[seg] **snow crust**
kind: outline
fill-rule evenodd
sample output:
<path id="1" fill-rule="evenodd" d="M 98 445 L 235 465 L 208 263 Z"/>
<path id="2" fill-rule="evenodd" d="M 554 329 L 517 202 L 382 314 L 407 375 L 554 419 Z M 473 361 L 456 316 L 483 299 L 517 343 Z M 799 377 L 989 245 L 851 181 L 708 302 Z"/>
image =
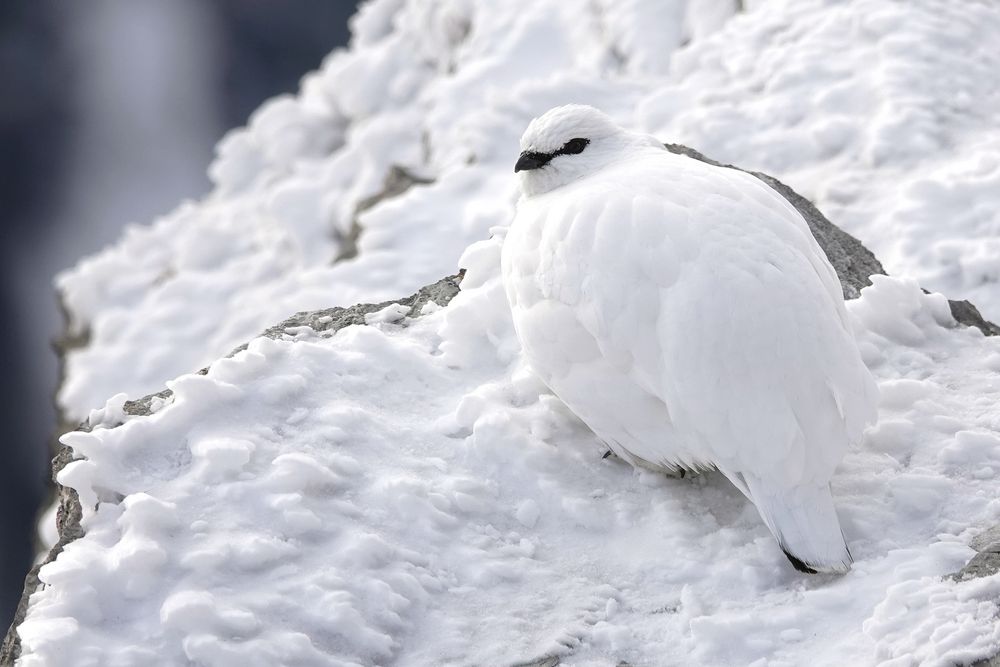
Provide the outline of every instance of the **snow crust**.
<path id="1" fill-rule="evenodd" d="M 64 411 L 99 426 L 64 439 L 83 458 L 64 469 L 60 481 L 81 493 L 86 534 L 45 567 L 21 634 L 24 665 L 506 664 L 555 653 L 568 665 L 753 664 L 954 664 L 997 652 L 997 576 L 961 584 L 940 577 L 965 565 L 976 531 L 1000 520 L 996 476 L 1000 468 L 1000 341 L 953 325 L 944 296 L 922 294 L 917 284 L 976 302 L 988 317 L 999 319 L 1000 94 L 994 84 L 1000 52 L 987 46 L 1000 31 L 1000 9 L 988 3 L 777 1 L 736 14 L 736 2 L 377 0 L 364 5 L 353 23 L 354 42 L 304 79 L 301 94 L 271 101 L 219 145 L 210 196 L 142 228 L 58 278 L 76 330 L 90 332 L 89 345 L 70 354 L 60 403 Z M 533 115 L 571 101 L 599 106 L 625 125 L 694 147 L 713 158 L 767 171 L 812 199 L 835 222 L 862 239 L 899 278 L 880 277 L 849 307 L 865 358 L 883 392 L 879 424 L 837 470 L 832 487 L 855 567 L 845 578 L 804 577 L 792 571 L 750 505 L 717 473 L 676 481 L 601 459 L 602 445 L 524 368 L 499 279 L 499 246 L 513 212 L 517 138 Z M 187 375 L 295 311 L 400 297 L 455 270 L 469 271 L 453 304 L 413 321 L 386 311 L 327 340 L 299 333 L 284 340 L 257 339 L 233 358 L 216 361 L 207 375 Z M 392 164 L 433 181 L 363 211 L 356 258 L 333 263 L 348 242 L 358 203 L 379 192 Z M 173 399 L 149 417 L 126 418 L 120 406 L 172 379 Z"/>

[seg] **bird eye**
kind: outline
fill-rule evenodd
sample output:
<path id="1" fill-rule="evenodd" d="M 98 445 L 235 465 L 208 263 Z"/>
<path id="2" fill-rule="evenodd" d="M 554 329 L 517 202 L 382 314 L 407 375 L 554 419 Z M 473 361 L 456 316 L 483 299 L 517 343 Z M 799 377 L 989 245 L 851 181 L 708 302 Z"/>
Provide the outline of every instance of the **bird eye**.
<path id="1" fill-rule="evenodd" d="M 567 142 L 559 152 L 563 154 L 578 154 L 582 152 L 590 142 L 589 139 L 581 138 L 574 138 Z"/>

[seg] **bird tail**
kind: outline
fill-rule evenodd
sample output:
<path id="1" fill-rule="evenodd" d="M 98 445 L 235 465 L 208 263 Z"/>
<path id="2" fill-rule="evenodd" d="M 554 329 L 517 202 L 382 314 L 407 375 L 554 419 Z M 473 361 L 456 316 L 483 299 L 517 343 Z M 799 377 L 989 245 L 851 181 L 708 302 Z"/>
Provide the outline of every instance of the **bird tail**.
<path id="1" fill-rule="evenodd" d="M 764 521 L 795 569 L 808 573 L 844 573 L 849 570 L 853 560 L 845 541 L 834 506 L 829 484 L 814 486 L 805 485 L 789 488 L 782 488 L 767 484 L 755 476 L 743 474 L 749 495 Z"/>

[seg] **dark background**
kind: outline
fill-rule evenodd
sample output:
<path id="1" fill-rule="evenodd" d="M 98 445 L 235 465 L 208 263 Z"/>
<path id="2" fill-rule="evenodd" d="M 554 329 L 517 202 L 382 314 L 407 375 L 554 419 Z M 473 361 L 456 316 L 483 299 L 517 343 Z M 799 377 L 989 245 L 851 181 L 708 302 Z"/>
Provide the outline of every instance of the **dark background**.
<path id="1" fill-rule="evenodd" d="M 55 419 L 51 403 L 58 373 L 50 342 L 62 328 L 51 285 L 54 274 L 115 240 L 126 223 L 147 224 L 186 198 L 201 197 L 210 187 L 205 174 L 214 146 L 226 129 L 242 125 L 260 102 L 279 93 L 296 91 L 301 76 L 317 67 L 328 52 L 348 42 L 347 19 L 354 13 L 357 2 L 344 0 L 6 0 L 0 4 L 0 248 L 0 342 L 4 363 L 0 392 L 0 415 L 3 425 L 0 455 L 0 636 L 9 623 L 33 559 L 36 514 L 48 495 L 48 463 Z"/>

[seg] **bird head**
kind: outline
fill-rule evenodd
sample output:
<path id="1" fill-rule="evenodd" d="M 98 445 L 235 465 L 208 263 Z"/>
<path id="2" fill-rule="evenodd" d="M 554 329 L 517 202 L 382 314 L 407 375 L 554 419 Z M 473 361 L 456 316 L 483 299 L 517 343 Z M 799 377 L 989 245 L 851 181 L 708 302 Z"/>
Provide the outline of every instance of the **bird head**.
<path id="1" fill-rule="evenodd" d="M 520 141 L 521 153 L 513 170 L 520 175 L 522 191 L 526 197 L 542 194 L 591 174 L 610 163 L 627 156 L 632 149 L 641 146 L 658 146 L 662 151 L 662 145 L 654 138 L 629 132 L 618 125 L 603 112 L 587 105 L 565 105 L 550 110 L 530 123 Z"/>

